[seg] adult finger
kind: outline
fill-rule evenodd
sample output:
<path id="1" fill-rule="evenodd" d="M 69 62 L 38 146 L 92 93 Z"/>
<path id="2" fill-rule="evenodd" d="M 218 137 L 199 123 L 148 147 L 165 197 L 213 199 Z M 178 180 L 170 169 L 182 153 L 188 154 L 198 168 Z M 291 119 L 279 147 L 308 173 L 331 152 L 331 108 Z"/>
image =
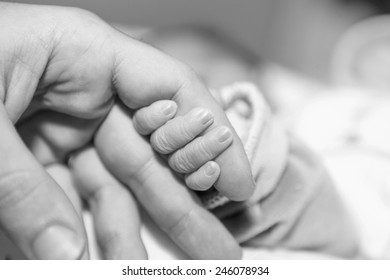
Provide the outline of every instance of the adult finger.
<path id="1" fill-rule="evenodd" d="M 69 169 L 65 165 L 59 164 L 52 164 L 46 167 L 46 172 L 50 175 L 66 194 L 76 211 L 81 218 L 83 206 L 82 205 L 82 201 L 79 194 L 74 185 L 72 175 Z"/>
<path id="2" fill-rule="evenodd" d="M 94 133 L 102 121 L 101 119 L 82 119 L 61 113 L 49 111 L 42 111 L 17 124 L 18 133 L 34 156 L 44 166 L 60 162 L 65 162 L 69 155 L 88 144 L 92 140 Z"/>
<path id="3" fill-rule="evenodd" d="M 122 34 L 115 37 L 116 55 L 116 61 L 114 65 L 113 78 L 114 85 L 121 99 L 129 108 L 136 109 L 146 106 L 158 100 L 166 99 L 175 101 L 178 106 L 177 116 L 185 115 L 192 109 L 199 107 L 209 109 L 214 115 L 214 123 L 204 133 L 216 127 L 224 125 L 234 131 L 223 110 L 213 98 L 205 86 L 199 79 L 192 70 L 172 58 L 141 42 L 135 41 Z M 215 186 L 222 194 L 233 200 L 239 201 L 247 199 L 253 194 L 254 186 L 250 165 L 238 135 L 234 132 L 232 145 L 215 160 L 221 168 L 221 174 Z"/>
<path id="4" fill-rule="evenodd" d="M 85 233 L 81 221 L 72 205 L 64 193 L 31 154 L 21 141 L 8 117 L 4 106 L 0 104 L 0 129 L 2 133 L 0 145 L 0 226 L 18 246 L 28 258 L 37 259 L 79 259 L 84 251 L 86 242 Z"/>
<path id="5" fill-rule="evenodd" d="M 94 222 L 97 241 L 102 253 L 104 259 L 146 259 L 147 255 L 140 236 L 140 223 L 139 214 L 136 202 L 129 191 L 111 175 L 103 165 L 94 148 L 88 148 L 73 156 L 70 162 L 76 184 L 81 194 L 90 206 Z"/>
<path id="6" fill-rule="evenodd" d="M 83 219 L 82 214 L 83 207 L 81 198 L 76 189 L 74 185 L 73 178 L 69 168 L 64 165 L 60 164 L 53 164 L 46 166 L 46 171 L 55 181 L 61 188 L 63 190 L 75 209 L 80 218 Z M 82 259 L 89 259 L 89 253 L 88 248 L 86 248 L 81 258 Z"/>
<path id="7" fill-rule="evenodd" d="M 112 110 L 98 131 L 95 138 L 95 145 L 101 158 L 108 169 L 118 178 L 131 189 L 138 200 L 153 219 L 170 237 L 185 252 L 191 257 L 197 259 L 228 258 L 240 258 L 240 248 L 234 239 L 224 227 L 219 220 L 201 206 L 179 178 L 175 176 L 167 165 L 152 149 L 148 141 L 137 133 L 128 114 L 123 109 L 116 106 Z"/>

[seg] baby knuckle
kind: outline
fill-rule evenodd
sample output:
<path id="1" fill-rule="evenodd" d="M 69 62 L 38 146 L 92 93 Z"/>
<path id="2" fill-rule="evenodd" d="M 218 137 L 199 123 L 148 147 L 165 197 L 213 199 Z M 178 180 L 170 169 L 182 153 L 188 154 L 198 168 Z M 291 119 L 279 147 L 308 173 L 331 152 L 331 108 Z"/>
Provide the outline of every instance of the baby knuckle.
<path id="1" fill-rule="evenodd" d="M 151 126 L 150 124 L 151 122 L 147 114 L 144 114 L 144 112 L 139 112 L 134 115 L 134 126 L 135 128 L 140 134 L 145 135 L 149 133 L 150 131 Z"/>
<path id="2" fill-rule="evenodd" d="M 195 137 L 193 132 L 189 126 L 184 122 L 181 122 L 180 126 L 179 127 L 179 134 L 185 143 L 192 140 Z"/>
<path id="3" fill-rule="evenodd" d="M 134 118 L 133 123 L 135 129 L 139 134 L 143 135 L 147 135 L 148 133 L 148 129 L 146 128 L 144 123 Z"/>
<path id="4" fill-rule="evenodd" d="M 205 139 L 201 139 L 203 140 L 197 142 L 194 148 L 195 151 L 202 159 L 209 160 L 213 159 L 215 156 L 211 149 L 210 150 L 210 146 L 205 143 Z"/>
<path id="5" fill-rule="evenodd" d="M 194 169 L 194 166 L 188 154 L 185 150 L 181 150 L 172 155 L 169 162 L 171 167 L 172 168 L 176 171 L 182 173 L 187 173 Z"/>
<path id="6" fill-rule="evenodd" d="M 172 150 L 171 145 L 168 140 L 166 134 L 163 130 L 159 129 L 152 134 L 151 139 L 151 144 L 154 149 L 158 152 L 162 154 L 167 154 L 171 152 Z"/>

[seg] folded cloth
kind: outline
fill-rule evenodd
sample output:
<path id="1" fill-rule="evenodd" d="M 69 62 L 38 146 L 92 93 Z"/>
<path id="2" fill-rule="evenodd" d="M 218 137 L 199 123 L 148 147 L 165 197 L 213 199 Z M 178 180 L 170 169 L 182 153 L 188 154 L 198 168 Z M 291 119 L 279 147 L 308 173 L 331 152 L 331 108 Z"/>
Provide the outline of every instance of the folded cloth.
<path id="1" fill-rule="evenodd" d="M 355 257 L 358 250 L 356 233 L 348 213 L 342 203 L 332 181 L 318 156 L 317 156 L 297 139 L 285 132 L 281 125 L 274 119 L 261 93 L 252 83 L 237 83 L 220 90 L 218 97 L 226 113 L 244 144 L 245 149 L 251 164 L 256 187 L 254 194 L 248 201 L 240 202 L 232 202 L 219 194 L 214 190 L 201 196 L 205 206 L 213 211 L 222 220 L 235 236 L 239 242 L 251 247 L 280 248 L 310 250 L 347 257 Z"/>
<path id="2" fill-rule="evenodd" d="M 247 82 L 240 82 L 224 88 L 217 92 L 212 92 L 216 95 L 229 119 L 244 144 L 245 150 L 250 162 L 258 168 L 252 170 L 255 179 L 261 182 L 257 182 L 265 187 L 256 188 L 255 192 L 250 201 L 257 201 L 259 197 L 267 195 L 271 190 L 265 188 L 268 186 L 275 184 L 274 180 L 279 178 L 284 168 L 285 158 L 287 157 L 288 149 L 287 138 L 282 129 L 278 129 L 276 123 L 271 121 L 271 113 L 262 95 L 254 84 Z M 206 208 L 211 210 L 215 210 L 223 216 L 223 212 L 227 212 L 232 209 L 230 205 L 222 210 L 217 208 L 226 204 L 229 200 L 214 189 L 207 192 L 198 192 Z M 255 154 L 258 150 L 259 155 Z M 264 184 L 263 181 L 269 181 Z"/>
<path id="3" fill-rule="evenodd" d="M 369 91 L 353 87 L 337 87 L 324 92 L 323 96 L 312 100 L 301 111 L 300 116 L 296 118 L 294 132 L 306 141 L 307 145 L 316 151 L 324 161 L 334 181 L 343 201 L 351 214 L 359 237 L 360 257 L 371 259 L 390 259 L 390 253 L 390 148 L 390 95 L 373 94 Z"/>

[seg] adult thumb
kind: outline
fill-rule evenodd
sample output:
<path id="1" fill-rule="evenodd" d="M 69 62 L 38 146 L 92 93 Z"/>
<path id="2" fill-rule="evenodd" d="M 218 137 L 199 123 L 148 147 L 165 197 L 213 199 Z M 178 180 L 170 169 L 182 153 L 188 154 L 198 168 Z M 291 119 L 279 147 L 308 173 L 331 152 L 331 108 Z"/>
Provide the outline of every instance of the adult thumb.
<path id="1" fill-rule="evenodd" d="M 28 258 L 33 259 L 77 259 L 81 257 L 85 249 L 86 239 L 82 223 L 71 203 L 61 189 L 47 173 L 25 146 L 19 137 L 13 125 L 9 120 L 3 105 L 0 105 L 0 129 L 1 133 L 0 146 L 0 227 Z"/>

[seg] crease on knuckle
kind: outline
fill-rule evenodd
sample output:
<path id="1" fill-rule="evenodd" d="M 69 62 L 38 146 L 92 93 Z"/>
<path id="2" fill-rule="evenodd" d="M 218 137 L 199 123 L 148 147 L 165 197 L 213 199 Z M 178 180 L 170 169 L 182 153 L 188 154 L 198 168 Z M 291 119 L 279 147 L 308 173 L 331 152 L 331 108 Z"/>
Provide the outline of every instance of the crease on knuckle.
<path id="1" fill-rule="evenodd" d="M 183 150 L 179 150 L 179 151 L 172 155 L 169 161 L 171 167 L 176 171 L 182 173 L 187 173 L 194 169 L 194 165 L 184 148 Z"/>
<path id="2" fill-rule="evenodd" d="M 189 209 L 184 213 L 169 226 L 165 228 L 165 230 L 169 236 L 171 236 L 174 240 L 181 235 L 188 229 L 188 224 L 190 224 L 192 217 L 196 211 L 196 207 L 192 207 Z"/>
<path id="3" fill-rule="evenodd" d="M 44 182 L 36 173 L 40 171 L 26 170 L 15 170 L 0 175 L 0 208 L 14 207 L 21 204 L 32 196 L 38 191 L 40 187 Z"/>
<path id="4" fill-rule="evenodd" d="M 151 157 L 143 163 L 138 169 L 128 174 L 126 181 L 126 186 L 131 186 L 131 190 L 136 196 L 137 197 L 141 197 L 146 185 L 148 184 L 148 179 L 150 178 L 149 174 L 152 174 L 154 166 L 155 166 L 156 162 L 155 162 L 153 157 Z"/>
<path id="5" fill-rule="evenodd" d="M 187 122 L 185 121 L 184 121 L 180 122 L 178 133 L 182 139 L 180 145 L 182 145 L 186 144 L 190 141 L 196 136 L 195 134 L 188 125 L 186 125 Z"/>
<path id="6" fill-rule="evenodd" d="M 167 154 L 171 152 L 172 151 L 170 146 L 171 146 L 164 131 L 164 130 L 159 129 L 152 134 L 151 139 L 151 144 L 154 149 L 158 152 L 162 154 Z"/>
<path id="7" fill-rule="evenodd" d="M 201 139 L 195 143 L 194 148 L 193 148 L 195 153 L 193 153 L 199 155 L 200 158 L 201 156 L 201 161 L 210 160 L 214 159 L 215 155 L 214 154 L 210 148 L 210 145 L 207 145 L 205 141 L 205 138 L 203 138 Z"/>
<path id="8" fill-rule="evenodd" d="M 146 134 L 150 133 L 151 129 L 151 125 L 152 121 L 150 120 L 149 116 L 145 111 L 144 113 L 143 108 L 138 110 L 134 115 L 133 121 L 135 129 L 142 135 L 146 135 Z"/>

